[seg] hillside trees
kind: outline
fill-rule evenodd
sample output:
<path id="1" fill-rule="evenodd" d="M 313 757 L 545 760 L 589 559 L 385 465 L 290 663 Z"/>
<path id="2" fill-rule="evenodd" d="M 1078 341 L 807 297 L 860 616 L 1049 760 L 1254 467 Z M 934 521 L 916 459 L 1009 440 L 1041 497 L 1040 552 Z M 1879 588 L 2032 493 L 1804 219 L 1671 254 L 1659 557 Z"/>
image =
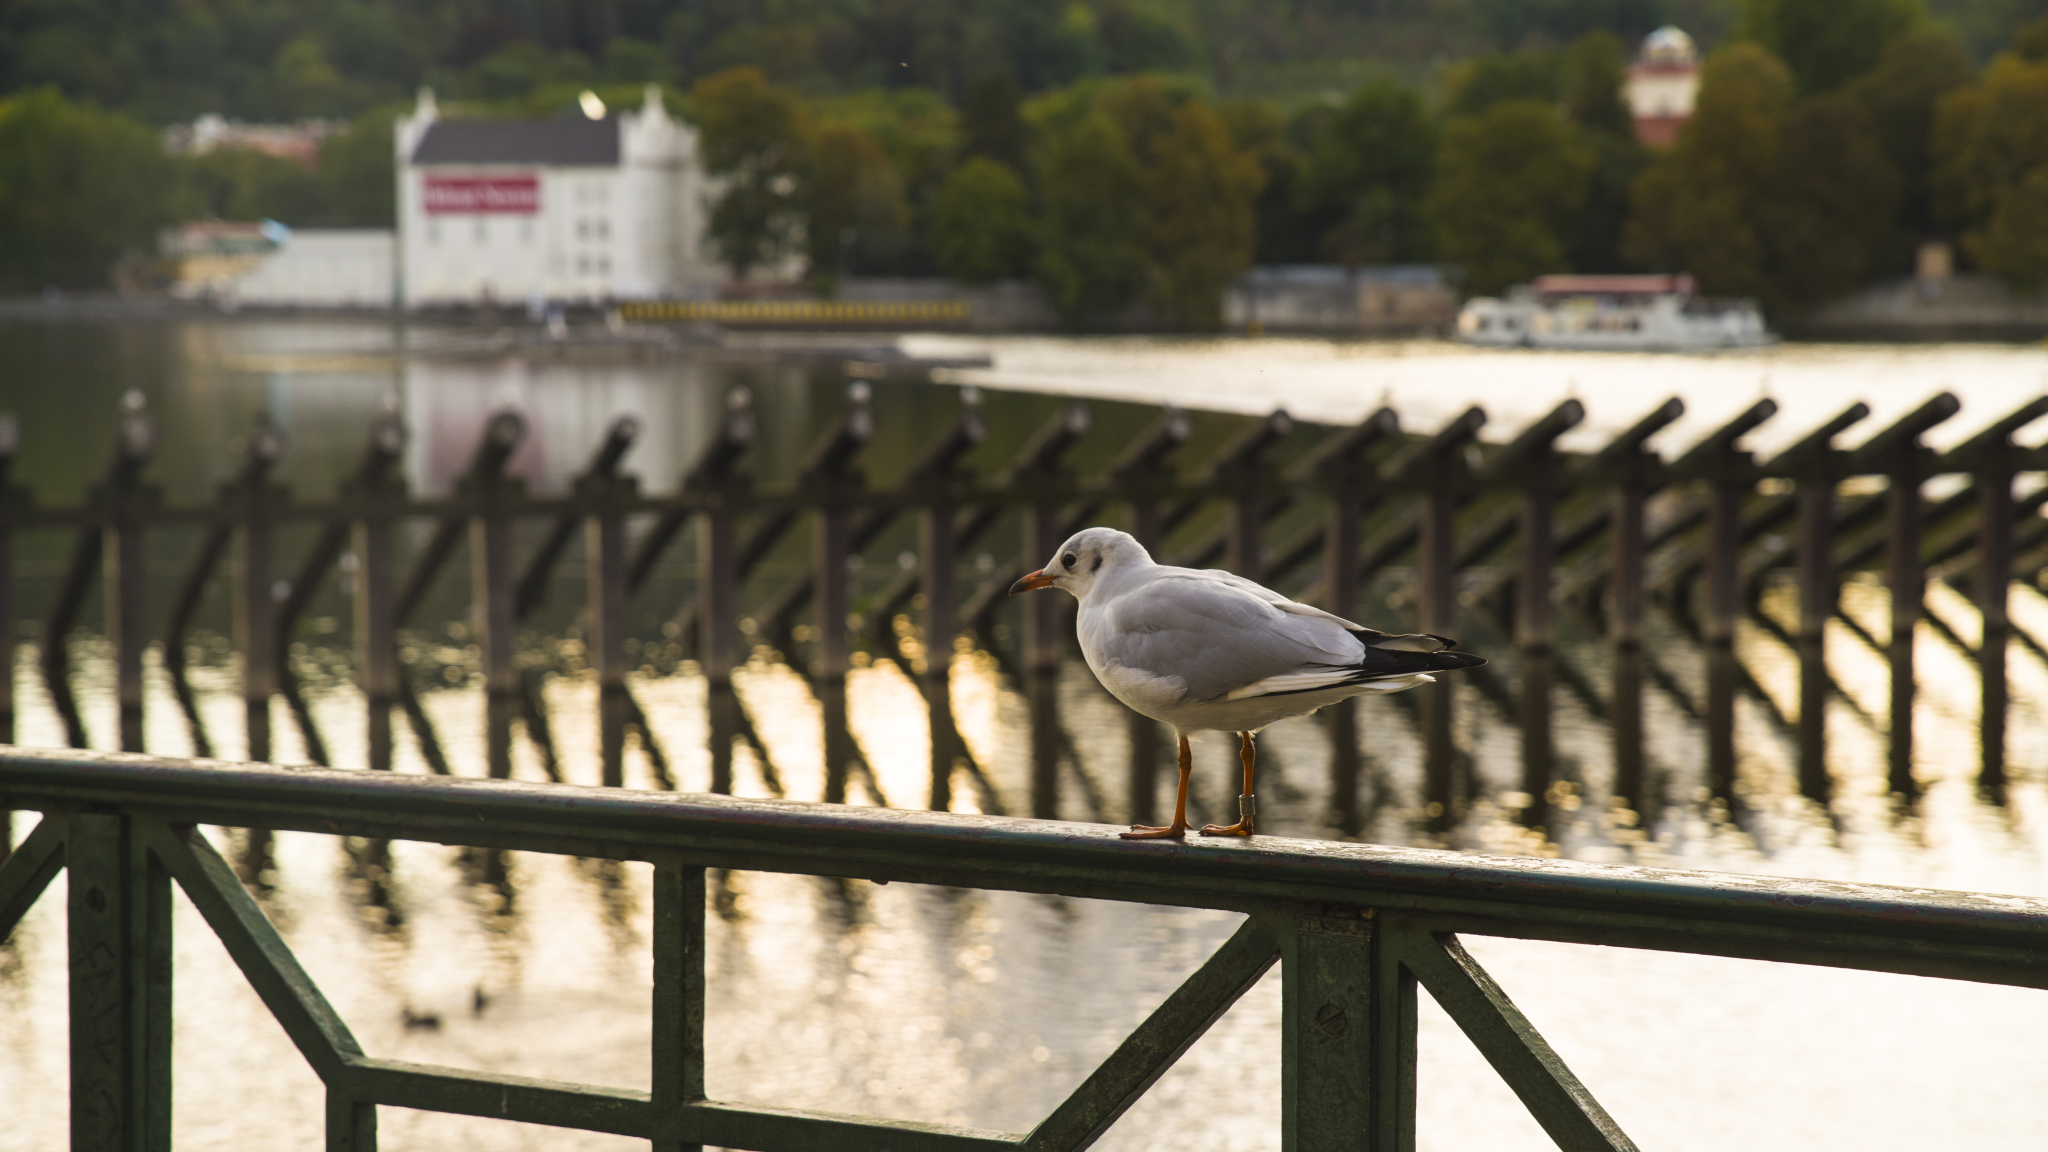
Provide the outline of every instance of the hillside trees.
<path id="1" fill-rule="evenodd" d="M 1965 250 L 1986 270 L 2027 292 L 2048 286 L 2048 62 L 2012 52 L 1995 60 L 1979 84 L 1951 92 L 1939 101 L 1934 118 L 1934 199 L 1939 219 L 1962 234 Z"/>
<path id="2" fill-rule="evenodd" d="M 795 92 L 769 84 L 759 70 L 738 66 L 700 80 L 689 93 L 701 134 L 700 147 L 706 171 L 724 179 L 727 187 L 712 206 L 708 232 L 712 244 L 737 278 L 794 250 L 802 237 L 802 181 L 808 173 L 811 129 L 806 108 Z"/>
<path id="3" fill-rule="evenodd" d="M 92 287 L 103 284 L 113 260 L 127 250 L 150 245 L 157 230 L 171 221 L 177 169 L 153 132 L 128 119 L 68 102 L 53 88 L 42 88 L 0 100 L 0 291 Z"/>
<path id="4" fill-rule="evenodd" d="M 1438 252 L 1465 270 L 1468 290 L 1491 295 L 1537 275 L 1564 267 L 1563 227 L 1583 202 L 1595 158 L 1575 142 L 1570 126 L 1552 106 L 1533 100 L 1510 100 L 1493 106 L 1482 115 L 1455 119 L 1445 127 L 1430 208 L 1438 230 Z"/>

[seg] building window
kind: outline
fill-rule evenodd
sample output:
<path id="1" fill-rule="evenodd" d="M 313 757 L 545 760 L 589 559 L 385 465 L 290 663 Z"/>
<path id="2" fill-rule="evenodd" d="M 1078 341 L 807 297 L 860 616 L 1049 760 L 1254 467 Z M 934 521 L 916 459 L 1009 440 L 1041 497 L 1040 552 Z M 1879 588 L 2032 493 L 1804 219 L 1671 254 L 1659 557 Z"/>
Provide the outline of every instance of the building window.
<path id="1" fill-rule="evenodd" d="M 597 269 L 600 274 L 609 274 L 610 270 L 610 265 L 608 256 L 600 255 L 597 259 Z"/>
<path id="2" fill-rule="evenodd" d="M 589 221 L 584 219 L 577 220 L 577 236 L 579 240 L 586 240 L 589 238 L 590 226 Z"/>
<path id="3" fill-rule="evenodd" d="M 609 238 L 609 224 L 608 220 L 600 220 L 596 222 L 596 231 L 598 239 L 604 240 Z"/>
<path id="4" fill-rule="evenodd" d="M 487 221 L 479 219 L 474 222 L 473 229 L 473 237 L 475 242 L 480 245 L 487 241 Z"/>
<path id="5" fill-rule="evenodd" d="M 534 231 L 532 221 L 522 221 L 520 225 L 520 238 L 522 243 L 530 245 L 533 241 L 534 237 Z"/>
<path id="6" fill-rule="evenodd" d="M 579 256 L 577 259 L 577 270 L 578 274 L 588 274 L 590 270 L 590 259 L 586 256 Z"/>

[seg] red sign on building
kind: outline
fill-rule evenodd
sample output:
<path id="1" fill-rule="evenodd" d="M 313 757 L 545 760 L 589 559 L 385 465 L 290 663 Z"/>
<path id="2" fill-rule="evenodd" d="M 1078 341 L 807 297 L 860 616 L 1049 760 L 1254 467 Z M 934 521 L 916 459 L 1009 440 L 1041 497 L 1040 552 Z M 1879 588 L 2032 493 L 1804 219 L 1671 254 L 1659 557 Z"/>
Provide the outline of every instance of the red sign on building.
<path id="1" fill-rule="evenodd" d="M 540 190 L 538 176 L 528 175 L 499 177 L 461 177 L 427 176 L 424 185 L 424 210 L 429 215 L 452 214 L 536 214 L 540 208 Z"/>

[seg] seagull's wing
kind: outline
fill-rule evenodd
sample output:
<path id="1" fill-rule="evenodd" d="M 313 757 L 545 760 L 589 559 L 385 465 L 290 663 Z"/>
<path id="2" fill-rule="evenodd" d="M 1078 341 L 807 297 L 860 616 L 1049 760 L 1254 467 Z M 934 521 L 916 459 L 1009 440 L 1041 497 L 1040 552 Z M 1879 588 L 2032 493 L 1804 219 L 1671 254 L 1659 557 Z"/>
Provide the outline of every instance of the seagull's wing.
<path id="1" fill-rule="evenodd" d="M 1338 681 L 1357 673 L 1365 646 L 1344 620 L 1293 603 L 1243 578 L 1181 569 L 1164 569 L 1110 599 L 1096 619 L 1086 621 L 1105 659 L 1160 678 L 1181 681 L 1184 700 L 1199 701 L 1234 695 L 1241 689 L 1277 678 L 1328 677 Z"/>

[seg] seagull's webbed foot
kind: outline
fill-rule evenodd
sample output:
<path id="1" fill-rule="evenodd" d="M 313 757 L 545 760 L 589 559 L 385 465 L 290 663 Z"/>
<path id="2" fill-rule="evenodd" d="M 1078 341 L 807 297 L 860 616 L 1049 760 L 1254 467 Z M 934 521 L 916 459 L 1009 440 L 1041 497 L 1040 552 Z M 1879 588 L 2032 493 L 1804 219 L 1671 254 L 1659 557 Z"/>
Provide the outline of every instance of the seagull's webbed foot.
<path id="1" fill-rule="evenodd" d="M 1229 836 L 1248 837 L 1254 834 L 1252 821 L 1242 819 L 1239 823 L 1227 826 L 1217 825 L 1212 824 L 1203 826 L 1200 830 L 1200 834 L 1206 836 Z"/>
<path id="2" fill-rule="evenodd" d="M 1130 830 L 1121 834 L 1119 838 L 1136 840 L 1143 839 L 1184 839 L 1187 832 L 1187 826 L 1184 822 L 1168 826 L 1132 825 Z"/>

